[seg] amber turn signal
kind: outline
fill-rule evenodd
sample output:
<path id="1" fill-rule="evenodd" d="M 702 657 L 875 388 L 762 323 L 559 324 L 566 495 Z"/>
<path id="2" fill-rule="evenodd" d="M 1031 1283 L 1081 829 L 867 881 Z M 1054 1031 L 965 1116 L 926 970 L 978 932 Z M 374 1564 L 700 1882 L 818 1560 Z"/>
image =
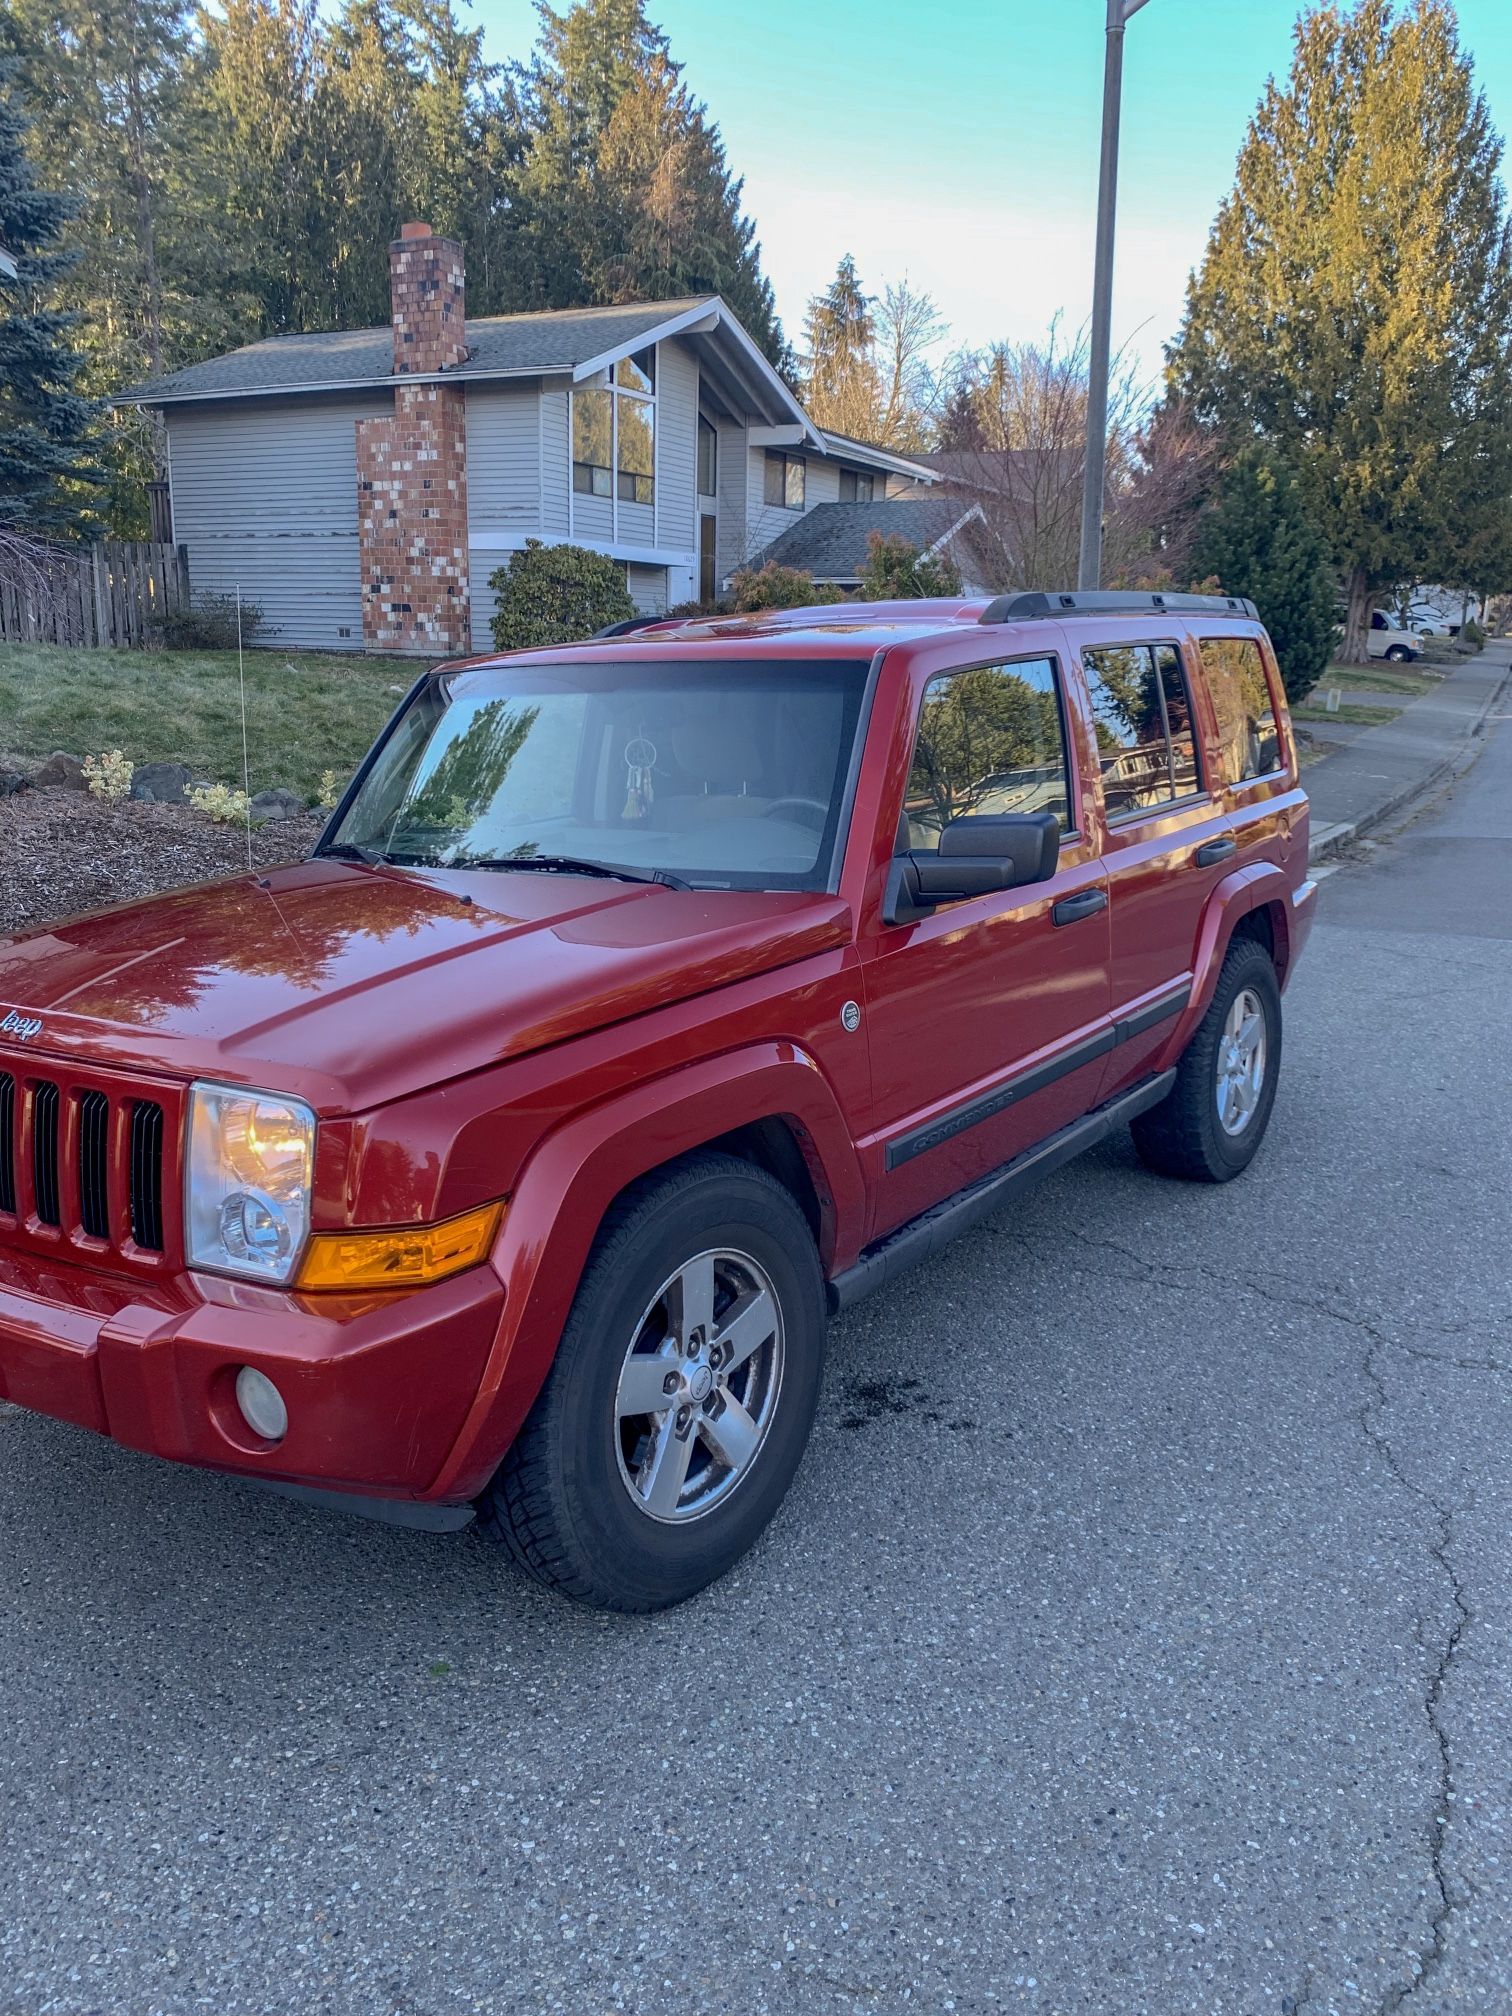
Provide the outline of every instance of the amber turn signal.
<path id="1" fill-rule="evenodd" d="M 433 1225 L 369 1232 L 315 1234 L 310 1240 L 295 1284 L 300 1290 L 348 1291 L 411 1287 L 435 1282 L 484 1260 L 495 1235 L 504 1209 L 500 1201 L 464 1213 Z"/>

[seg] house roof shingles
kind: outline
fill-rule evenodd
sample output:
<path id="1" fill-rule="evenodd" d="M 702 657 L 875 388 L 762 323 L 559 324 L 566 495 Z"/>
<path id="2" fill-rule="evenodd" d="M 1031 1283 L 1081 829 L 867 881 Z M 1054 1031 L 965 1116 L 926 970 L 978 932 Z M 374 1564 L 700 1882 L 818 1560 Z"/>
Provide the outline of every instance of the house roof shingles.
<path id="1" fill-rule="evenodd" d="M 866 561 L 868 535 L 873 531 L 901 536 L 921 551 L 928 550 L 960 525 L 972 512 L 959 498 L 922 496 L 862 503 L 824 503 L 816 506 L 747 563 L 756 568 L 770 562 L 806 570 L 818 581 L 847 582 L 859 579 Z"/>
<path id="2" fill-rule="evenodd" d="M 385 326 L 269 338 L 147 382 L 117 396 L 123 402 L 157 403 L 163 401 L 394 384 L 392 328 Z M 569 372 L 592 358 L 633 347 L 636 340 L 681 314 L 717 299 L 707 296 L 618 307 L 602 307 L 467 319 L 469 359 L 447 376 L 470 377 L 546 375 Z"/>

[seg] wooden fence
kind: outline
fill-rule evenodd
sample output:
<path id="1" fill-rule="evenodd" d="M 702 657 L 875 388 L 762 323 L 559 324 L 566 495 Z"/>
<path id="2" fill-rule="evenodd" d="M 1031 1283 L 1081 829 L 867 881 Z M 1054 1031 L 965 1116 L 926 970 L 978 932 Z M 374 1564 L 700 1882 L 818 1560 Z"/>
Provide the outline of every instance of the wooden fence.
<path id="1" fill-rule="evenodd" d="M 22 561 L 0 552 L 0 641 L 53 643 L 85 647 L 118 646 L 141 647 L 161 643 L 164 617 L 189 607 L 190 591 L 187 550 L 183 545 L 108 540 L 87 545 L 28 547 Z"/>

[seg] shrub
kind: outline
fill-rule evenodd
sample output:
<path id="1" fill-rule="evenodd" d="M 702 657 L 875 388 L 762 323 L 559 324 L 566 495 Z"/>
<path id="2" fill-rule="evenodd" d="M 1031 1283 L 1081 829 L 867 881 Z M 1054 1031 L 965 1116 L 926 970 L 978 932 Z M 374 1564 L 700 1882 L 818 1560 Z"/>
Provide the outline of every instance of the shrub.
<path id="1" fill-rule="evenodd" d="M 726 599 L 718 599 L 707 602 L 695 599 L 672 605 L 665 612 L 666 618 L 676 620 L 692 620 L 730 615 L 734 610 L 734 603 Z"/>
<path id="2" fill-rule="evenodd" d="M 1486 641 L 1486 632 L 1478 622 L 1472 618 L 1463 624 L 1459 633 L 1461 639 L 1478 651 L 1483 647 Z"/>
<path id="3" fill-rule="evenodd" d="M 527 649 L 581 640 L 610 625 L 631 619 L 636 612 L 626 585 L 623 565 L 575 544 L 548 546 L 538 540 L 530 540 L 488 578 L 497 600 L 491 628 L 496 647 L 502 650 Z"/>
<path id="4" fill-rule="evenodd" d="M 959 568 L 947 555 L 925 554 L 900 534 L 873 531 L 868 534 L 866 563 L 861 578 L 861 598 L 876 601 L 961 596 L 962 580 Z"/>
<path id="5" fill-rule="evenodd" d="M 734 610 L 741 613 L 754 613 L 765 610 L 815 606 L 826 599 L 816 588 L 812 575 L 806 571 L 770 561 L 758 569 L 742 568 L 732 576 L 732 596 Z"/>
<path id="6" fill-rule="evenodd" d="M 348 780 L 342 777 L 333 769 L 327 769 L 322 772 L 317 802 L 320 807 L 328 811 L 334 810 L 345 790 Z"/>
<path id="7" fill-rule="evenodd" d="M 108 802 L 121 802 L 130 796 L 134 764 L 117 749 L 94 756 L 87 756 L 83 761 L 83 771 L 87 786 L 92 795 Z"/>
<path id="8" fill-rule="evenodd" d="M 165 649 L 212 650 L 235 649 L 238 642 L 238 605 L 235 595 L 204 593 L 192 597 L 189 607 L 165 614 L 161 627 Z M 243 599 L 240 606 L 240 633 L 242 642 L 249 643 L 268 629 L 261 605 Z"/>
<path id="9" fill-rule="evenodd" d="M 222 784 L 200 784 L 190 786 L 187 791 L 187 799 L 192 808 L 216 822 L 229 824 L 246 822 L 249 812 L 250 802 L 246 791 Z"/>

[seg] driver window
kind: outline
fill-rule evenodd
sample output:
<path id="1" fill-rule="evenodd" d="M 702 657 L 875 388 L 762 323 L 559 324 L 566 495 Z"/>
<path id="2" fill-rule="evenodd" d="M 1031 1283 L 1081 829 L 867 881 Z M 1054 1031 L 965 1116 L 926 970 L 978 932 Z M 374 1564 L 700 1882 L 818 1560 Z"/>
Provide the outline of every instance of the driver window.
<path id="1" fill-rule="evenodd" d="M 1045 657 L 947 674 L 932 679 L 925 689 L 912 764 L 907 785 L 900 845 L 917 852 L 937 852 L 942 826 L 961 814 L 1054 813 L 1064 835 L 1070 828 L 1068 769 L 1055 663 Z"/>

